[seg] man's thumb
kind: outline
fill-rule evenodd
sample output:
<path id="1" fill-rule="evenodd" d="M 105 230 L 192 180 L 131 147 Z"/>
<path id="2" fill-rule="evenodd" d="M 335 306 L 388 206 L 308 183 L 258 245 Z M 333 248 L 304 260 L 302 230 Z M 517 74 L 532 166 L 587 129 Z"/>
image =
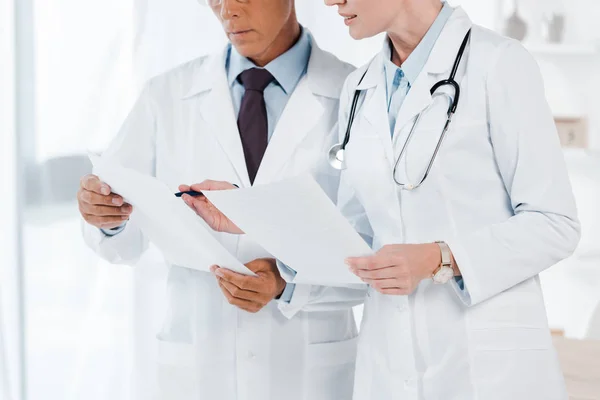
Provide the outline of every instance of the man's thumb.
<path id="1" fill-rule="evenodd" d="M 270 268 L 268 268 L 269 263 L 274 262 L 274 260 L 270 259 L 258 259 L 246 264 L 246 267 L 258 275 L 261 272 L 263 272 Z"/>

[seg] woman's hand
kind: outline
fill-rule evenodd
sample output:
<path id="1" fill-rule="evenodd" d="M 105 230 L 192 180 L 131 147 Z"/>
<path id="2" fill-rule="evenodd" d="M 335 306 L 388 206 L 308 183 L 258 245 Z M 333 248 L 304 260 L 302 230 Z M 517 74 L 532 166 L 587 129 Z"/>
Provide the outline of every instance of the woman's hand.
<path id="1" fill-rule="evenodd" d="M 367 257 L 350 258 L 346 260 L 352 272 L 380 293 L 390 295 L 410 295 L 422 280 L 431 278 L 433 273 L 441 265 L 441 251 L 436 243 L 431 244 L 410 244 L 388 245 L 383 247 L 374 255 Z"/>

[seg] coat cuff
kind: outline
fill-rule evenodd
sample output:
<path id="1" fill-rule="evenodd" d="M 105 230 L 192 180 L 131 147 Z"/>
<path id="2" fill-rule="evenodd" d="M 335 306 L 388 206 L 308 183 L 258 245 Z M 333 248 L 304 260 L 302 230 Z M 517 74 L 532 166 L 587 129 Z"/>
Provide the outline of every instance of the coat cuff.
<path id="1" fill-rule="evenodd" d="M 291 319 L 307 305 L 311 297 L 312 285 L 304 284 L 295 284 L 293 295 L 288 303 L 283 301 L 278 301 L 278 307 L 280 311 L 286 318 Z"/>
<path id="2" fill-rule="evenodd" d="M 287 283 L 285 288 L 281 295 L 277 300 L 278 300 L 285 303 L 290 303 L 291 299 L 292 299 L 296 284 L 292 283 Z"/>
<path id="3" fill-rule="evenodd" d="M 451 284 L 455 292 L 461 301 L 467 306 L 471 306 L 477 302 L 481 297 L 479 291 L 479 286 L 476 280 L 476 276 L 469 258 L 467 251 L 457 238 L 453 238 L 445 241 L 448 245 L 461 274 L 461 279 L 452 279 Z"/>
<path id="4" fill-rule="evenodd" d="M 293 317 L 309 302 L 312 288 L 311 285 L 301 284 L 297 284 L 293 282 L 297 272 L 292 269 L 278 260 L 277 259 L 276 263 L 281 276 L 287 283 L 286 287 L 281 297 L 277 301 L 279 310 L 286 318 L 290 319 Z M 286 296 L 286 291 L 288 296 Z"/>
<path id="5" fill-rule="evenodd" d="M 126 222 L 124 222 L 124 223 L 117 227 L 112 229 L 106 229 L 100 228 L 100 231 L 106 236 L 111 237 L 116 235 L 120 233 L 124 230 L 126 226 Z"/>

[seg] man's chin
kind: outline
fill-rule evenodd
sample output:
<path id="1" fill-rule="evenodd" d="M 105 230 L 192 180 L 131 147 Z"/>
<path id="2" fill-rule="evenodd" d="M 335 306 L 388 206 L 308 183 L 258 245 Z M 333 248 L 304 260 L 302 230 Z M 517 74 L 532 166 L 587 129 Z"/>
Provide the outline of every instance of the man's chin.
<path id="1" fill-rule="evenodd" d="M 260 54 L 258 47 L 254 41 L 245 40 L 241 39 L 230 39 L 232 44 L 240 55 L 246 58 L 252 59 L 256 54 Z"/>

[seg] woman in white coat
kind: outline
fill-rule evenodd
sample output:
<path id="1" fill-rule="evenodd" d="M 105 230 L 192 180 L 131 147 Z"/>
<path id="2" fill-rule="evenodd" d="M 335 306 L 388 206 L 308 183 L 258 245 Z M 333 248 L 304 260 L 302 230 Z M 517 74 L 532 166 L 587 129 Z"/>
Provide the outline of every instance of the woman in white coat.
<path id="1" fill-rule="evenodd" d="M 262 184 L 303 173 L 311 173 L 333 199 L 338 188 L 339 173 L 329 169 L 324 154 L 337 138 L 339 97 L 344 79 L 354 69 L 318 47 L 310 33 L 298 24 L 293 0 L 257 0 L 249 2 L 208 0 L 231 42 L 222 52 L 194 60 L 152 80 L 144 90 L 117 138 L 104 155 L 123 165 L 154 176 L 176 193 L 182 183 L 190 184 L 209 179 L 218 179 L 245 187 Z M 235 290 L 214 275 L 173 265 L 169 273 L 168 310 L 159 340 L 158 400 L 182 400 L 349 400 L 352 395 L 357 329 L 350 306 L 364 299 L 364 291 L 354 291 L 355 298 L 348 303 L 339 304 L 337 290 L 307 285 L 297 285 L 289 292 L 270 255 L 248 237 L 222 233 L 217 236 L 226 248 L 260 276 L 251 278 L 253 302 L 243 298 L 249 291 Z M 86 242 L 100 255 L 111 262 L 133 264 L 147 248 L 148 240 L 136 224 L 134 211 L 131 220 L 123 225 L 133 210 L 118 196 L 110 193 L 110 188 L 93 176 L 83 178 L 79 198 Z M 263 136 L 255 139 L 267 146 L 257 171 L 249 172 L 245 144 L 254 144 L 237 127 L 258 126 L 260 121 Z M 243 108 L 260 93 L 268 120 L 241 122 Z M 273 75 L 262 89 L 245 88 L 247 72 Z M 244 119 L 259 116 L 260 104 L 254 102 L 254 112 L 244 112 Z"/>
<path id="2" fill-rule="evenodd" d="M 571 187 L 537 64 L 520 43 L 473 24 L 461 8 L 454 9 L 438 0 L 326 0 L 327 5 L 336 5 L 356 40 L 386 31 L 384 48 L 369 64 L 349 75 L 341 97 L 340 142 L 344 139 L 355 93 L 359 90 L 356 111 L 346 152 L 339 206 L 360 232 L 373 237 L 374 256 L 346 260 L 352 270 L 370 285 L 359 342 L 354 400 L 422 400 L 563 400 L 568 398 L 551 339 L 538 274 L 571 254 L 578 243 L 580 229 Z M 445 84 L 435 94 L 446 93 L 457 103 L 456 113 L 435 157 L 449 109 L 448 97 L 432 95 L 431 87 L 450 76 L 464 41 L 464 50 L 455 75 L 461 94 Z M 411 137 L 410 132 L 421 112 L 420 122 Z"/>

